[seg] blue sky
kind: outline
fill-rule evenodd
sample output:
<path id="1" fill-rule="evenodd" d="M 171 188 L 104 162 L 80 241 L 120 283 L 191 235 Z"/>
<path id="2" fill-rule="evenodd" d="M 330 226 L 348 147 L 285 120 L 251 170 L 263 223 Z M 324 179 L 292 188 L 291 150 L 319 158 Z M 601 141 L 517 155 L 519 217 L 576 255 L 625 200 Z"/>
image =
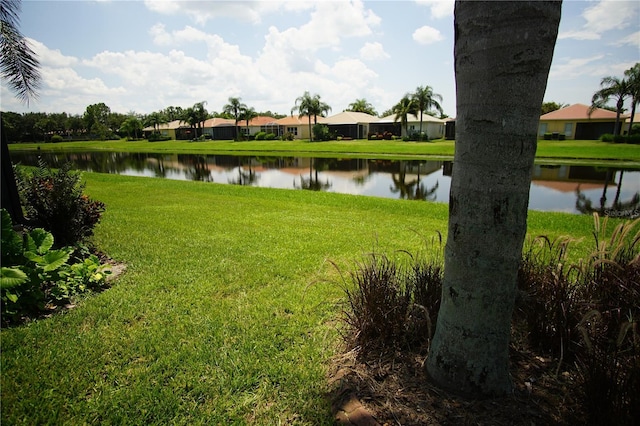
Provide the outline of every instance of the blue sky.
<path id="1" fill-rule="evenodd" d="M 443 97 L 442 105 L 446 114 L 456 116 L 453 61 L 453 1 L 239 1 L 106 0 L 90 1 L 23 0 L 20 28 L 40 57 L 43 80 L 39 98 L 27 106 L 18 102 L 3 84 L 0 93 L 0 108 L 4 111 L 65 112 L 82 115 L 87 105 L 103 102 L 115 112 L 145 114 L 172 106 L 187 107 L 204 100 L 209 111 L 220 111 L 231 95 L 258 110 L 289 114 L 297 98 L 307 90 L 320 95 L 332 108 L 332 113 L 340 112 L 356 99 L 365 98 L 380 112 L 388 109 L 406 93 L 421 85 L 429 85 Z M 574 1 L 564 0 L 559 34 L 545 97 L 546 101 L 588 104 L 603 76 L 623 76 L 624 71 L 640 61 L 640 2 L 613 0 Z"/>

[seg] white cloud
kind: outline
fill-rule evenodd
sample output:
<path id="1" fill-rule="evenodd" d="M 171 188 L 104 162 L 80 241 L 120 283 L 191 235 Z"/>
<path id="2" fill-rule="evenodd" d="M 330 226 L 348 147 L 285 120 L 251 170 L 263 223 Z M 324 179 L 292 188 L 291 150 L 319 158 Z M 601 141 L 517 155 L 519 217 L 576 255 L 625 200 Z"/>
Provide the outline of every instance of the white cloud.
<path id="1" fill-rule="evenodd" d="M 602 34 L 609 31 L 625 29 L 631 25 L 637 25 L 638 20 L 637 16 L 640 10 L 640 3 L 636 1 L 600 0 L 591 6 L 587 7 L 581 15 L 585 22 L 582 28 L 578 30 L 570 30 L 560 33 L 558 39 L 598 40 Z"/>
<path id="2" fill-rule="evenodd" d="M 616 43 L 615 44 L 619 46 L 626 45 L 630 45 L 634 46 L 639 49 L 640 49 L 640 31 L 631 34 L 621 39 Z"/>
<path id="3" fill-rule="evenodd" d="M 590 30 L 569 30 L 571 31 L 566 31 L 558 34 L 558 39 L 560 40 L 564 39 L 587 40 L 599 40 L 602 36 L 598 33 L 594 32 Z"/>
<path id="4" fill-rule="evenodd" d="M 438 19 L 454 15 L 453 14 L 454 8 L 454 0 L 416 0 L 416 4 L 424 5 L 430 8 L 432 18 Z"/>
<path id="5" fill-rule="evenodd" d="M 367 42 L 359 51 L 359 55 L 361 59 L 366 60 L 380 60 L 389 58 L 390 56 L 384 49 L 383 45 L 378 42 Z"/>
<path id="6" fill-rule="evenodd" d="M 308 22 L 298 27 L 291 27 L 282 31 L 273 26 L 269 28 L 269 33 L 266 37 L 267 43 L 272 45 L 301 51 L 340 46 L 342 38 L 363 37 L 372 34 L 372 27 L 379 25 L 382 20 L 369 9 L 365 9 L 362 1 L 356 0 L 347 2 L 317 2 Z"/>
<path id="7" fill-rule="evenodd" d="M 414 31 L 412 36 L 414 40 L 420 44 L 426 45 L 434 43 L 440 41 L 444 39 L 440 31 L 432 27 L 428 26 L 422 26 Z"/>
<path id="8" fill-rule="evenodd" d="M 590 73 L 590 70 L 594 63 L 604 58 L 604 55 L 598 55 L 584 58 L 570 58 L 563 61 L 563 63 L 553 65 L 550 70 L 550 78 L 559 79 L 572 79 L 579 75 Z"/>
<path id="9" fill-rule="evenodd" d="M 42 43 L 33 39 L 27 38 L 27 41 L 36 55 L 39 61 L 42 66 L 63 67 L 70 67 L 75 65 L 79 62 L 77 58 L 63 55 L 60 50 L 53 50 L 48 48 Z"/>
<path id="10" fill-rule="evenodd" d="M 635 60 L 611 62 L 611 58 L 603 54 L 588 57 L 559 59 L 556 64 L 552 65 L 549 78 L 555 80 L 572 80 L 582 76 L 592 77 L 596 84 L 599 84 L 600 79 L 606 76 L 621 76 L 624 72 L 635 64 Z M 597 86 L 592 89 L 585 89 L 588 91 L 597 89 Z"/>
<path id="11" fill-rule="evenodd" d="M 230 1 L 222 0 L 191 1 L 187 0 L 145 0 L 144 4 L 151 11 L 168 16 L 183 14 L 194 20 L 197 24 L 204 25 L 207 21 L 217 18 L 228 18 L 255 24 L 262 22 L 264 17 L 272 13 L 282 10 L 289 12 L 297 12 L 313 8 L 316 3 L 307 1 L 253 0 Z"/>

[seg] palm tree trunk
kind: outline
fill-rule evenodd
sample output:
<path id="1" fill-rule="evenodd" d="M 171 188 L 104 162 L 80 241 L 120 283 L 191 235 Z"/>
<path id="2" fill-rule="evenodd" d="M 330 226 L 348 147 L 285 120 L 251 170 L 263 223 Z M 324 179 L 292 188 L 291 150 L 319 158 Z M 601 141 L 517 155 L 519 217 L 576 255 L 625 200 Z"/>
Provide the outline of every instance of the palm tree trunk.
<path id="1" fill-rule="evenodd" d="M 621 96 L 617 102 L 616 114 L 616 118 L 614 130 L 614 135 L 619 135 L 620 133 L 620 117 L 623 107 L 623 100 Z"/>
<path id="2" fill-rule="evenodd" d="M 455 7 L 455 64 L 457 95 L 456 145 L 450 193 L 448 235 L 445 250 L 445 268 L 440 311 L 426 367 L 432 379 L 441 386 L 461 393 L 475 395 L 502 395 L 512 392 L 508 360 L 511 317 L 515 298 L 516 280 L 526 229 L 530 182 L 535 154 L 538 120 L 558 30 L 561 8 L 561 1 L 470 2 L 457 0 Z"/>
<path id="3" fill-rule="evenodd" d="M 618 205 L 621 192 L 621 185 L 623 178 L 624 170 L 620 170 L 619 179 L 618 181 L 617 188 L 614 200 L 612 204 L 613 208 L 617 208 Z"/>
<path id="4" fill-rule="evenodd" d="M 636 110 L 636 104 L 635 99 L 632 99 L 632 105 L 630 119 L 627 136 L 629 136 L 631 135 L 631 131 L 634 123 L 634 118 Z"/>

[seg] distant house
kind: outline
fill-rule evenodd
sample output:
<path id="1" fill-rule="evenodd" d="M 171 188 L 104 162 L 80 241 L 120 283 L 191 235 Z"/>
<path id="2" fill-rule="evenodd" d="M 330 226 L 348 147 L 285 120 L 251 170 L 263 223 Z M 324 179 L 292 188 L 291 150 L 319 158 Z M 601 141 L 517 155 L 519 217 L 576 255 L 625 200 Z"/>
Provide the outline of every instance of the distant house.
<path id="1" fill-rule="evenodd" d="M 616 117 L 615 112 L 599 108 L 594 109 L 589 115 L 589 106 L 582 104 L 573 104 L 573 105 L 542 115 L 539 122 L 538 135 L 541 139 L 546 134 L 552 134 L 555 139 L 561 138 L 560 135 L 567 139 L 598 139 L 601 135 L 614 132 Z M 624 115 L 620 120 L 624 120 Z"/>
<path id="2" fill-rule="evenodd" d="M 235 120 L 231 119 L 220 118 L 219 117 L 207 119 L 203 124 L 203 135 L 209 135 L 210 138 L 214 140 L 234 140 L 236 135 Z"/>
<path id="3" fill-rule="evenodd" d="M 379 119 L 372 128 L 376 132 L 384 131 L 387 129 L 395 129 L 393 130 L 388 130 L 398 136 L 409 136 L 420 131 L 420 117 L 411 114 L 407 116 L 407 130 L 401 125 L 400 120 L 395 121 L 395 114 L 393 114 Z M 445 120 L 437 118 L 427 114 L 423 114 L 422 121 L 422 132 L 426 133 L 429 139 L 438 139 L 444 137 L 445 131 Z"/>
<path id="4" fill-rule="evenodd" d="M 625 135 L 629 134 L 630 130 L 629 128 L 631 124 L 631 116 L 629 113 L 629 116 L 625 119 L 623 124 L 622 127 L 622 134 Z M 634 116 L 633 123 L 634 128 L 636 125 L 640 126 L 640 113 L 636 113 Z"/>
<path id="5" fill-rule="evenodd" d="M 309 117 L 305 115 L 305 116 L 292 115 L 276 120 L 276 123 L 280 126 L 281 135 L 288 133 L 293 134 L 294 139 L 310 139 L 309 128 Z M 324 123 L 325 118 L 320 116 L 316 118 L 319 124 Z M 311 124 L 314 125 L 314 118 L 311 116 Z"/>
<path id="6" fill-rule="evenodd" d="M 244 136 L 254 135 L 259 132 L 272 133 L 276 135 L 276 137 L 281 135 L 280 127 L 276 119 L 270 116 L 258 116 L 249 121 L 249 125 L 247 128 L 247 124 L 245 120 L 240 121 L 238 124 L 240 127 L 240 131 Z"/>
<path id="7" fill-rule="evenodd" d="M 366 113 L 349 111 L 345 111 L 323 119 L 323 123 L 328 125 L 330 132 L 335 134 L 340 137 L 346 137 L 356 139 L 363 139 L 367 138 L 370 125 L 378 121 L 378 117 Z"/>
<path id="8" fill-rule="evenodd" d="M 166 137 L 170 137 L 172 140 L 189 139 L 193 138 L 192 131 L 191 127 L 186 123 L 180 120 L 175 120 L 170 122 L 161 124 L 155 129 L 154 126 L 150 126 L 143 128 L 143 133 L 145 138 L 147 138 L 155 131 L 159 131 L 162 136 Z"/>

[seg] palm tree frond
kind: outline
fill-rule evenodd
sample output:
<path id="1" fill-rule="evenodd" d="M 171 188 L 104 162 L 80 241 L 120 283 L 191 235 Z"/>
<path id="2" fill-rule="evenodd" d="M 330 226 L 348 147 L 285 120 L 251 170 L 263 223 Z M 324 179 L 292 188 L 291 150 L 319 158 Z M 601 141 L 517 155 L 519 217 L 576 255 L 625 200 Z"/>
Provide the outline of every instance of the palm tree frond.
<path id="1" fill-rule="evenodd" d="M 37 91 L 40 86 L 41 76 L 39 70 L 39 62 L 35 53 L 31 48 L 27 39 L 23 37 L 17 28 L 19 20 L 18 15 L 20 8 L 20 2 L 13 0 L 1 0 L 0 5 L 0 75 L 7 81 L 19 100 L 28 104 L 29 100 L 37 98 Z"/>

